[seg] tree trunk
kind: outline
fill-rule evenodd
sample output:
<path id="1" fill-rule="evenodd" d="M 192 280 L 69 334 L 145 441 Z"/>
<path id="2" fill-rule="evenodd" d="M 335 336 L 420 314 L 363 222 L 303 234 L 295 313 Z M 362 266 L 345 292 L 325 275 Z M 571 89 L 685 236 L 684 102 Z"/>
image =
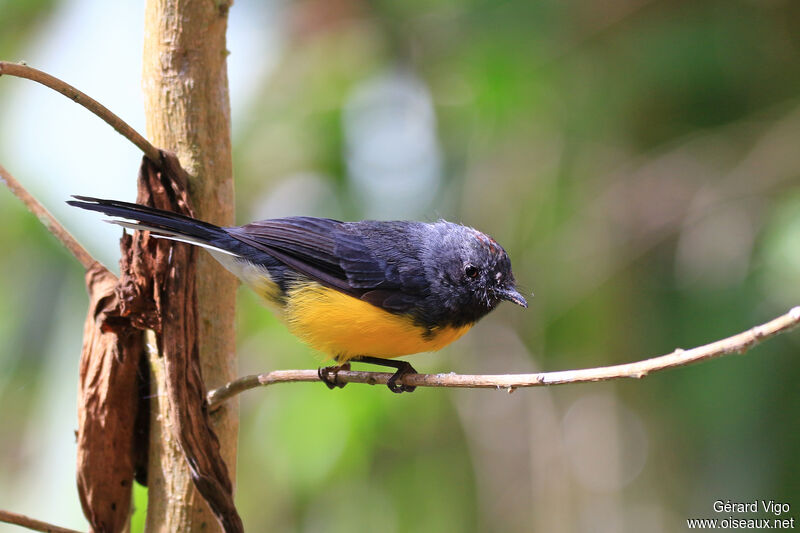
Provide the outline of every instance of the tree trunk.
<path id="1" fill-rule="evenodd" d="M 226 32 L 229 1 L 146 0 L 143 72 L 143 86 L 148 138 L 157 146 L 176 153 L 182 166 L 190 174 L 189 192 L 197 218 L 221 225 L 233 225 L 233 190 L 230 137 L 230 112 L 226 66 Z M 148 474 L 149 485 L 147 531 L 173 531 L 218 530 L 217 521 L 193 486 L 188 469 L 177 443 L 172 437 L 164 387 L 163 364 L 156 354 L 151 357 L 153 396 Z M 235 377 L 234 315 L 236 282 L 234 278 L 220 267 L 208 254 L 199 253 L 197 268 L 197 296 L 199 304 L 198 336 L 202 374 L 207 387 L 214 388 Z M 238 430 L 238 404 L 230 402 L 211 416 L 232 481 L 235 476 L 236 441 Z"/>

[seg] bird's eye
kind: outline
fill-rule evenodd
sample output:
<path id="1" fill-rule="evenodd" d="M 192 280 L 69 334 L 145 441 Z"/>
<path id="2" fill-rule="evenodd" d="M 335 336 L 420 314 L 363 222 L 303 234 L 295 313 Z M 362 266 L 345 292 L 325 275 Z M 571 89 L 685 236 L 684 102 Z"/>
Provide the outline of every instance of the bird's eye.
<path id="1" fill-rule="evenodd" d="M 477 268 L 475 266 L 471 265 L 466 265 L 464 271 L 466 276 L 473 279 L 477 278 L 479 272 Z"/>

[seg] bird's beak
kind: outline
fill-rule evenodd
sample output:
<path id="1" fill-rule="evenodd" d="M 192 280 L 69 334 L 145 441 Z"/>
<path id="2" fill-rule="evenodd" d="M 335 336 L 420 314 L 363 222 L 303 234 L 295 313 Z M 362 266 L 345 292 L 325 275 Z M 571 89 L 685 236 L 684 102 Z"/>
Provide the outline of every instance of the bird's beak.
<path id="1" fill-rule="evenodd" d="M 527 301 L 525 299 L 515 288 L 505 288 L 497 291 L 497 295 L 502 299 L 512 302 L 524 308 L 528 307 Z"/>

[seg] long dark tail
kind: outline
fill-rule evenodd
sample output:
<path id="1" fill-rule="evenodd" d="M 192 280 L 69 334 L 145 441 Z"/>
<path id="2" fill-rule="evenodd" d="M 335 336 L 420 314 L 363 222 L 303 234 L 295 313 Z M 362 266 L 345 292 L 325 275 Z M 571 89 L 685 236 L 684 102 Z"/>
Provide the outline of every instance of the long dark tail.
<path id="1" fill-rule="evenodd" d="M 100 212 L 113 217 L 125 219 L 107 221 L 131 229 L 147 230 L 169 239 L 176 240 L 218 250 L 230 254 L 237 255 L 234 249 L 238 243 L 221 227 L 180 214 L 133 203 L 82 196 L 73 196 L 74 200 L 66 201 L 69 205 L 88 210 Z"/>

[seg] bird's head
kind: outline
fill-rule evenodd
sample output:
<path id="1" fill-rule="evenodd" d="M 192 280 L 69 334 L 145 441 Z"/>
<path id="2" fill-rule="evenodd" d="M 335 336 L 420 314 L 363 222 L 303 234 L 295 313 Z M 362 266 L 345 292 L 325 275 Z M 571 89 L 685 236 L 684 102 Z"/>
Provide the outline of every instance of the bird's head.
<path id="1" fill-rule="evenodd" d="M 527 302 L 517 289 L 509 258 L 505 250 L 492 238 L 472 228 L 442 221 L 437 224 L 443 226 L 438 233 L 440 238 L 433 248 L 433 256 L 438 269 L 430 274 L 437 280 L 436 290 L 442 292 L 443 303 L 453 315 L 455 325 L 474 322 L 494 309 L 501 301 L 509 301 L 526 308 Z"/>

